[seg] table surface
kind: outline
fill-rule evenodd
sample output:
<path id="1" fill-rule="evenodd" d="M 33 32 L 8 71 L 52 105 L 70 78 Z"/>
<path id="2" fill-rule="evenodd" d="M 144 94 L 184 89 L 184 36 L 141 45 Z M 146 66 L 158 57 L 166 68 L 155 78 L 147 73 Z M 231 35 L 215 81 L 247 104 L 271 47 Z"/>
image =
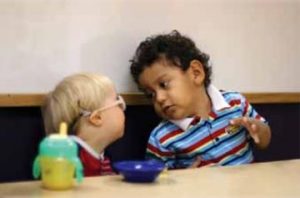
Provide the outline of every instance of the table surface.
<path id="1" fill-rule="evenodd" d="M 270 197 L 274 198 L 281 197 L 291 197 L 300 198 L 300 159 L 292 160 L 262 163 L 256 163 L 248 165 L 221 167 L 208 167 L 195 169 L 191 169 L 167 171 L 160 176 L 154 183 L 129 183 L 124 181 L 121 175 L 110 176 L 90 177 L 84 179 L 82 183 L 69 190 L 63 191 L 54 191 L 43 189 L 40 181 L 5 183 L 0 183 L 0 197 L 62 197 L 66 198 L 83 197 L 98 197 L 108 198 L 113 197 L 131 198 L 138 197 L 147 198 L 174 197 L 178 198 L 183 197 L 190 198 L 193 196 L 206 198 L 210 197 L 223 198 L 247 197 L 251 198 L 262 197 Z"/>

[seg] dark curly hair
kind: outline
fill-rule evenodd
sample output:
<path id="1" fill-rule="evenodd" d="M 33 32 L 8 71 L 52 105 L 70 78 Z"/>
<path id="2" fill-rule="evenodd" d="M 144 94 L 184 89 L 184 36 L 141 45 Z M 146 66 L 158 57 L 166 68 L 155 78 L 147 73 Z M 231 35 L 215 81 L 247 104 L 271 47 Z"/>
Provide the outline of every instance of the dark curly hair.
<path id="1" fill-rule="evenodd" d="M 184 72 L 188 69 L 192 60 L 199 60 L 202 64 L 204 68 L 205 76 L 204 83 L 206 87 L 210 84 L 211 80 L 211 68 L 209 64 L 209 55 L 202 52 L 198 49 L 193 41 L 189 38 L 180 34 L 177 30 L 173 30 L 171 33 L 152 36 L 141 42 L 136 51 L 132 59 L 130 60 L 131 64 L 130 68 L 132 76 L 135 82 L 139 85 L 138 78 L 145 68 L 150 66 L 156 61 L 164 57 L 169 61 L 170 61 L 176 66 L 180 67 Z"/>

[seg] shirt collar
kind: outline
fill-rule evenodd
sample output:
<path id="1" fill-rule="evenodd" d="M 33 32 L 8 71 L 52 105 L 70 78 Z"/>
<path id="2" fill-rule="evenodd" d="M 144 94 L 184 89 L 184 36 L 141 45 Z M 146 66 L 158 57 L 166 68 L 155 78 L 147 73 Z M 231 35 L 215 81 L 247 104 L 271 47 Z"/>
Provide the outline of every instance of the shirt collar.
<path id="1" fill-rule="evenodd" d="M 217 111 L 222 109 L 230 107 L 231 106 L 227 103 L 222 94 L 215 86 L 211 85 L 210 84 L 207 88 L 207 92 L 211 100 L 212 104 L 212 108 Z M 194 118 L 187 117 L 189 118 L 185 118 L 178 120 L 171 120 L 169 121 L 173 123 L 183 130 L 187 130 Z"/>
<path id="2" fill-rule="evenodd" d="M 211 100 L 213 109 L 217 111 L 218 111 L 225 108 L 229 108 L 230 106 L 224 98 L 222 94 L 215 86 L 211 85 L 209 85 L 207 89 L 208 94 Z"/>
<path id="3" fill-rule="evenodd" d="M 99 160 L 103 160 L 104 158 L 104 154 L 103 152 L 99 155 L 92 147 L 80 138 L 79 137 L 74 135 L 70 135 L 69 137 L 74 141 L 77 143 L 83 148 L 91 155 L 97 159 Z"/>

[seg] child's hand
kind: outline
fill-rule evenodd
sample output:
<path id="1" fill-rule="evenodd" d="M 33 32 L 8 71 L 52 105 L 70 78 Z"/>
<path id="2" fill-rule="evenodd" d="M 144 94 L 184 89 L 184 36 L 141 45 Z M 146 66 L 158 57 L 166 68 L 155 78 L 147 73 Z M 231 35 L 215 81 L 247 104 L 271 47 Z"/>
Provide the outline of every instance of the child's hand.
<path id="1" fill-rule="evenodd" d="M 247 117 L 240 117 L 242 118 L 238 118 L 230 120 L 230 124 L 232 125 L 236 125 L 243 126 L 248 130 L 250 135 L 253 139 L 256 144 L 259 148 L 265 148 L 269 145 L 271 137 L 271 131 L 269 126 L 259 120 Z"/>
<path id="2" fill-rule="evenodd" d="M 193 165 L 191 165 L 187 168 L 196 168 L 200 166 L 202 160 L 200 156 L 197 156 L 196 159 L 192 164 Z"/>
<path id="3" fill-rule="evenodd" d="M 204 166 L 214 166 L 217 164 L 215 163 L 208 163 L 210 164 L 204 163 L 204 162 L 200 156 L 197 156 L 195 161 L 193 162 L 194 163 L 187 168 L 197 168 L 201 166 L 201 167 Z M 207 164 L 205 165 L 202 164 Z"/>
<path id="4" fill-rule="evenodd" d="M 230 122 L 231 125 L 238 125 L 243 126 L 248 130 L 250 135 L 254 140 L 255 143 L 259 145 L 260 139 L 258 135 L 258 127 L 257 120 L 249 118 L 250 117 L 242 117 L 240 118 L 232 119 Z M 259 120 L 258 122 L 260 122 Z"/>

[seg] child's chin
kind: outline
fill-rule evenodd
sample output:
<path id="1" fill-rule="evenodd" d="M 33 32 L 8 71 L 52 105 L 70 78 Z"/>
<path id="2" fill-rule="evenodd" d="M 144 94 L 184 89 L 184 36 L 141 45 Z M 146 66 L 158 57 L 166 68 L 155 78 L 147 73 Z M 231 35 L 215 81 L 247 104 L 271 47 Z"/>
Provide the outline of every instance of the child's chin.
<path id="1" fill-rule="evenodd" d="M 179 120 L 185 118 L 183 116 L 175 115 L 169 115 L 165 117 L 165 119 L 170 120 Z"/>

